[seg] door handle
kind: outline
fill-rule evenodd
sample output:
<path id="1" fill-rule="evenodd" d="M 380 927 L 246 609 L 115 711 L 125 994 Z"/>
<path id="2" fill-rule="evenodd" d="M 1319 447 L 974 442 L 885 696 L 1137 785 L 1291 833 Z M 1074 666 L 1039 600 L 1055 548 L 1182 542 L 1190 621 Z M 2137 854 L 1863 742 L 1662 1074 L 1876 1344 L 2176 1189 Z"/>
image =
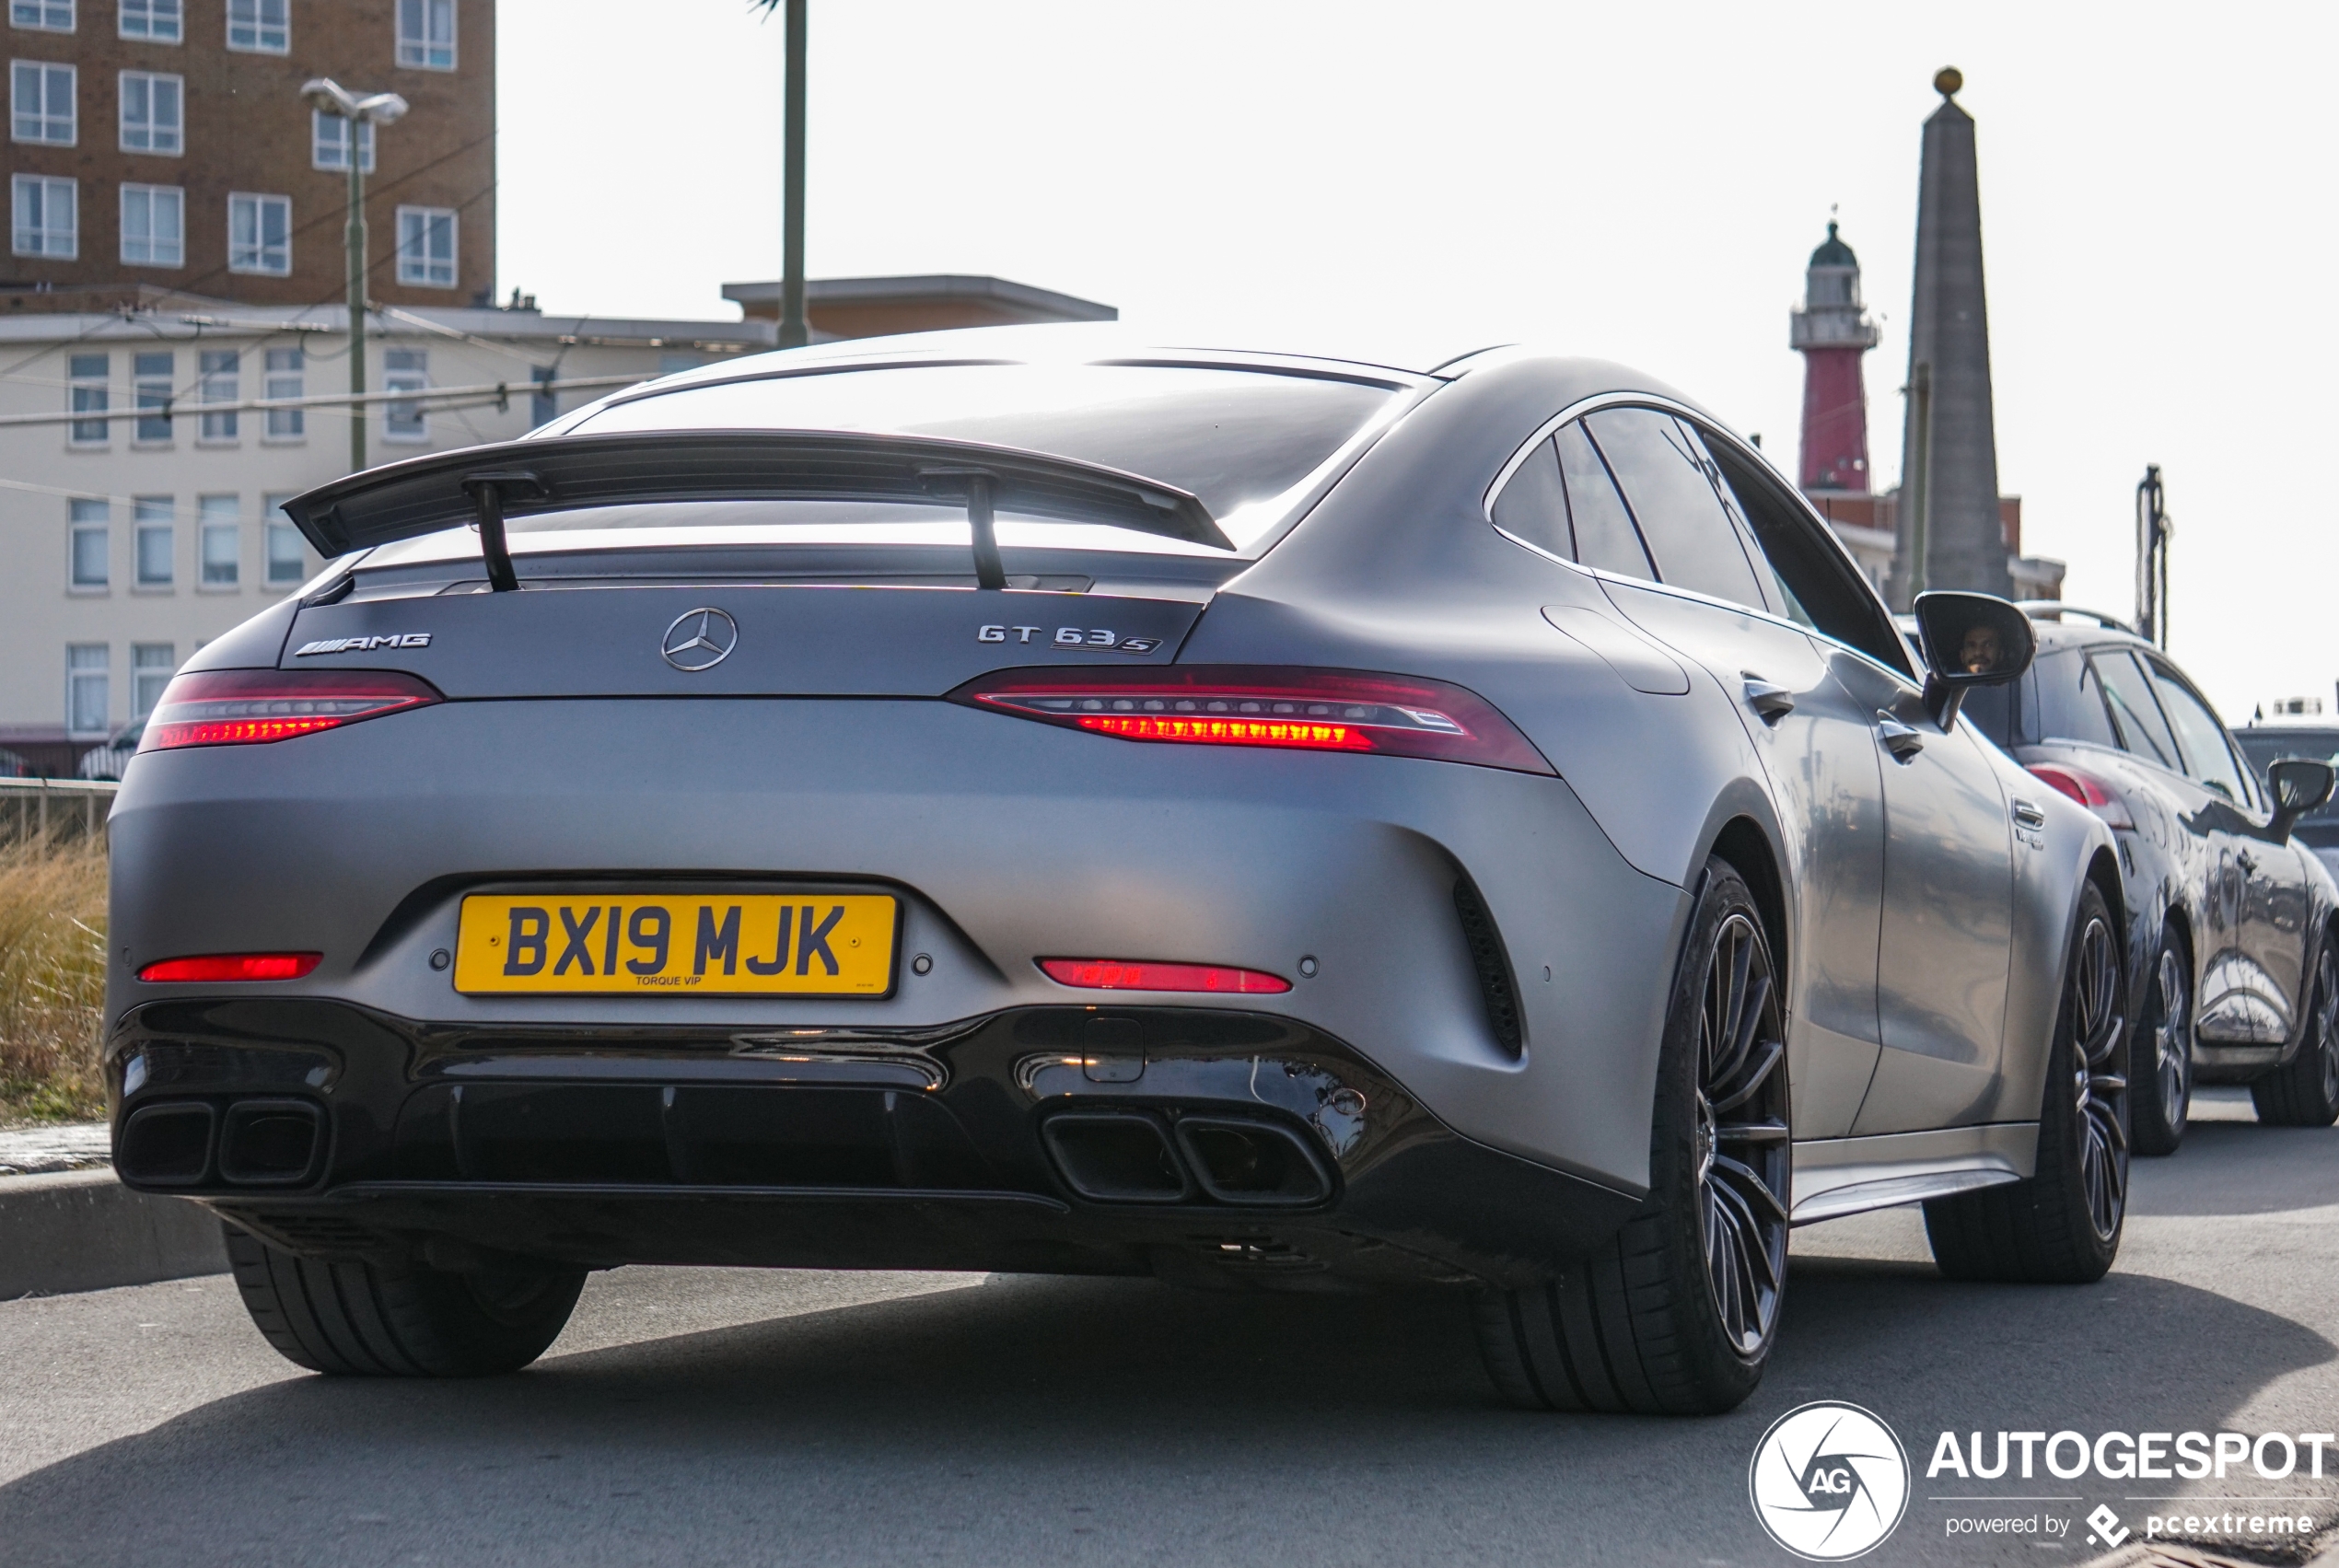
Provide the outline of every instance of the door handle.
<path id="1" fill-rule="evenodd" d="M 1793 694 L 1786 689 L 1769 682 L 1751 671 L 1742 671 L 1745 700 L 1765 725 L 1775 726 L 1796 708 Z"/>
<path id="2" fill-rule="evenodd" d="M 1920 731 L 1899 721 L 1889 713 L 1879 709 L 1877 715 L 1879 738 L 1897 761 L 1904 764 L 1910 762 L 1924 748 L 1924 737 Z"/>
<path id="3" fill-rule="evenodd" d="M 2025 827 L 2036 830 L 2045 827 L 2046 819 L 2043 810 L 2033 802 L 2017 798 L 2012 803 L 2012 813 L 2017 822 Z"/>

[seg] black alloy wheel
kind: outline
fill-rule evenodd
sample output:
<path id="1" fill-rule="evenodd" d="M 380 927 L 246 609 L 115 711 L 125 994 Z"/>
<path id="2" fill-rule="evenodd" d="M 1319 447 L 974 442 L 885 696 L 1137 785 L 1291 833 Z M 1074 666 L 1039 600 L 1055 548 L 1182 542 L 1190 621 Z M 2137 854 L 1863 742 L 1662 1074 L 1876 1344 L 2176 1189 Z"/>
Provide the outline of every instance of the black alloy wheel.
<path id="1" fill-rule="evenodd" d="M 2265 1124 L 2298 1126 L 2327 1126 L 2339 1120 L 2339 956 L 2328 935 L 2319 947 L 2312 970 L 2313 988 L 2306 1021 L 2306 1035 L 2291 1063 L 2250 1084 L 2258 1119 Z"/>
<path id="2" fill-rule="evenodd" d="M 2172 925 L 2164 928 L 2157 952 L 2143 980 L 2142 1007 L 2131 1052 L 2129 1081 L 2134 1152 L 2153 1156 L 2173 1153 L 2180 1146 L 2188 1122 L 2193 1077 L 2193 1015 L 2189 952 L 2179 931 Z"/>
<path id="3" fill-rule="evenodd" d="M 1485 1292 L 1477 1302 L 1477 1328 L 1489 1376 L 1507 1400 L 1526 1408 L 1655 1414 L 1721 1413 L 1741 1404 L 1757 1387 L 1778 1332 L 1787 1259 L 1791 1113 L 1783 1007 L 1767 930 L 1747 883 L 1728 861 L 1709 859 L 1670 994 L 1657 1066 L 1647 1197 L 1615 1238 L 1538 1284 Z"/>
<path id="4" fill-rule="evenodd" d="M 1938 1268 L 1952 1279 L 2083 1283 L 2098 1280 L 2112 1267 L 2123 1231 L 2130 1168 L 2128 1082 L 2121 1071 L 2126 1037 L 2122 966 L 2115 923 L 2102 891 L 2092 882 L 2083 884 L 2048 1061 L 2032 1177 L 1929 1202 L 1924 1205 L 1928 1239 Z"/>
<path id="5" fill-rule="evenodd" d="M 2089 1220 L 2098 1237 L 2108 1242 L 2118 1236 L 2124 1220 L 2129 1158 L 2125 1108 L 2127 1084 L 2117 1051 L 2124 1036 L 2123 987 L 2118 944 L 2107 916 L 2099 915 L 2083 922 L 2069 982 L 2071 1005 L 2075 1011 L 2075 1054 L 2070 1079 L 2081 1140 L 2079 1155 Z"/>
<path id="6" fill-rule="evenodd" d="M 1758 925 L 1743 912 L 1733 912 L 1717 932 L 1709 951 L 1700 1026 L 1696 1140 L 1698 1191 L 1707 1279 L 1726 1334 L 1741 1355 L 1757 1354 L 1771 1338 L 1780 1305 L 1787 1249 L 1789 1152 L 1785 1089 L 1783 1016 L 1768 948 Z"/>

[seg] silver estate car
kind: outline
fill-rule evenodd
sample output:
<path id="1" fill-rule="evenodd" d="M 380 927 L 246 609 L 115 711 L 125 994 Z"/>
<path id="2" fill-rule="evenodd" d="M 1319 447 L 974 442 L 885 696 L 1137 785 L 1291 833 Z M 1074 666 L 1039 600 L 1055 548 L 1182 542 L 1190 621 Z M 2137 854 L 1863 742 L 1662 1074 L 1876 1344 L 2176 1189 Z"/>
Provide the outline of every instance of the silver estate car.
<path id="1" fill-rule="evenodd" d="M 2126 1195 L 2122 893 L 2110 831 L 1960 719 L 1964 693 L 2019 679 L 2033 650 L 2029 621 L 2000 599 L 1933 594 L 1917 610 L 1942 668 L 1921 668 L 1858 571 L 1789 484 L 1691 401 L 1622 366 L 1504 349 L 1431 369 L 1139 345 L 1061 328 L 837 344 L 704 368 L 612 396 L 513 443 L 422 457 L 334 482 L 285 506 L 332 567 L 190 662 L 154 712 L 115 807 L 107 1063 L 121 1176 L 215 1209 L 256 1324 L 291 1360 L 321 1372 L 447 1376 L 518 1368 L 559 1333 L 588 1270 L 635 1262 L 1146 1274 L 1208 1288 L 1472 1290 L 1493 1380 L 1519 1404 L 1596 1411 L 1719 1411 L 1754 1388 L 1777 1334 L 1790 1225 L 1921 1201 L 1939 1265 L 1956 1278 L 2091 1281 L 2116 1252 Z"/>

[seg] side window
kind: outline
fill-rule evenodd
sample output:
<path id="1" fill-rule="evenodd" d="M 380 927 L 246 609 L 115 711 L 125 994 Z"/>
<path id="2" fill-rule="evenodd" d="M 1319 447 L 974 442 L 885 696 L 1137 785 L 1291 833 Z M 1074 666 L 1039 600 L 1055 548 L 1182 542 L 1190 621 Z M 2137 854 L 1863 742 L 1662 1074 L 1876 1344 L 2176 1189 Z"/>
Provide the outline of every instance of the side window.
<path id="1" fill-rule="evenodd" d="M 1647 409 L 1618 409 L 1589 414 L 1585 421 L 1624 494 L 1663 582 L 1759 610 L 1767 609 L 1731 521 L 1709 476 L 1703 448 L 1671 416 Z"/>
<path id="2" fill-rule="evenodd" d="M 2175 730 L 2189 775 L 2207 788 L 2217 791 L 2237 804 L 2252 805 L 2252 796 L 2226 739 L 2224 728 L 2211 709 L 2171 671 L 2148 659 L 2146 663 L 2163 709 Z"/>
<path id="3" fill-rule="evenodd" d="M 1906 648 L 1880 602 L 1824 527 L 1754 463 L 1725 444 L 1707 447 L 1726 495 L 1733 500 L 1790 617 L 1906 676 L 1911 674 Z"/>
<path id="4" fill-rule="evenodd" d="M 2107 714 L 2101 684 L 2090 662 L 2077 649 L 2067 648 L 2041 653 L 2032 666 L 2039 710 L 2037 730 L 2042 739 L 2076 740 L 2116 749 L 2121 745 Z"/>
<path id="5" fill-rule="evenodd" d="M 2123 749 L 2179 773 L 2184 767 L 2173 737 L 2140 668 L 2125 648 L 2099 649 L 2090 658 L 2101 681 Z"/>
<path id="6" fill-rule="evenodd" d="M 1494 523 L 1507 534 L 1565 560 L 1576 559 L 1557 454 L 1550 440 L 1539 444 L 1501 491 L 1494 505 Z"/>
<path id="7" fill-rule="evenodd" d="M 1554 439 L 1564 476 L 1577 547 L 1576 559 L 1584 565 L 1636 578 L 1655 577 L 1638 533 L 1604 462 L 1578 421 L 1565 426 Z"/>

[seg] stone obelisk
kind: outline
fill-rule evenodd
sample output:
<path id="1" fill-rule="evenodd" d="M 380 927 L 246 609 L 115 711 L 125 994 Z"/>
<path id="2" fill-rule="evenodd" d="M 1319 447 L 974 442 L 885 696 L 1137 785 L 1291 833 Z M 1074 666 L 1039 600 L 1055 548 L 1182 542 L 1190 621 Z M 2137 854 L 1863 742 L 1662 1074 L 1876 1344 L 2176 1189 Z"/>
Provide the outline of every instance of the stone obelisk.
<path id="1" fill-rule="evenodd" d="M 1898 609 L 1926 589 L 1964 589 L 2007 595 L 2011 588 L 2004 529 L 2000 519 L 1973 121 L 1953 98 L 1963 83 L 1961 72 L 1948 67 L 1934 81 L 1944 100 L 1924 127 L 1903 463 L 1891 597 Z"/>

